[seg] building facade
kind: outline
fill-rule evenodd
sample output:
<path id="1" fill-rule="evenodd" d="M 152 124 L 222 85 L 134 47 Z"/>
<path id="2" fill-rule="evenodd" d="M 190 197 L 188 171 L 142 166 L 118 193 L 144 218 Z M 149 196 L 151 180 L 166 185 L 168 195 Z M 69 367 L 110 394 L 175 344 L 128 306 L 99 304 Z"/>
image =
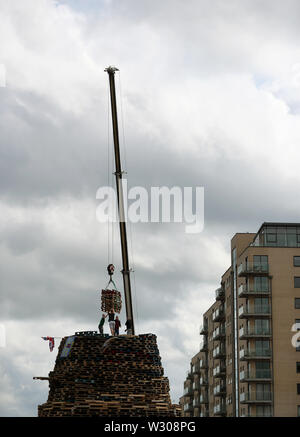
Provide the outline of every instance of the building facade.
<path id="1" fill-rule="evenodd" d="M 202 342 L 199 353 L 193 357 L 189 374 L 184 384 L 185 392 L 182 400 L 184 415 L 206 417 L 220 416 L 235 417 L 291 417 L 300 416 L 300 342 L 297 342 L 300 325 L 300 224 L 282 223 L 263 223 L 257 233 L 238 233 L 231 239 L 231 265 L 221 278 L 221 284 L 215 293 L 215 301 L 203 316 L 203 323 L 200 331 Z"/>

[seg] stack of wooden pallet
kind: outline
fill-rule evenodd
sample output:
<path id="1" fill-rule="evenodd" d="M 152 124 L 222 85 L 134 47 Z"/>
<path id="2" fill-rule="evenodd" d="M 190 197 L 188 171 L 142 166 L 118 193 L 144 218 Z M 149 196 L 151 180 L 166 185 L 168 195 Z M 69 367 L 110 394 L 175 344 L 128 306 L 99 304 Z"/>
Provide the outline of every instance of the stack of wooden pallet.
<path id="1" fill-rule="evenodd" d="M 163 372 L 155 335 L 150 334 L 131 336 L 106 337 L 94 332 L 87 335 L 77 333 L 71 338 L 65 337 L 61 342 L 53 372 L 49 372 L 49 395 L 46 403 L 38 407 L 38 416 L 107 416 L 175 416 L 180 414 L 179 405 L 172 405 L 169 394 L 169 383 L 168 378 L 163 376 Z M 70 346 L 66 355 L 66 346 Z"/>
<path id="2" fill-rule="evenodd" d="M 118 290 L 113 290 L 103 289 L 101 295 L 101 310 L 105 312 L 109 312 L 112 308 L 116 314 L 121 312 L 122 305 L 121 294 Z"/>

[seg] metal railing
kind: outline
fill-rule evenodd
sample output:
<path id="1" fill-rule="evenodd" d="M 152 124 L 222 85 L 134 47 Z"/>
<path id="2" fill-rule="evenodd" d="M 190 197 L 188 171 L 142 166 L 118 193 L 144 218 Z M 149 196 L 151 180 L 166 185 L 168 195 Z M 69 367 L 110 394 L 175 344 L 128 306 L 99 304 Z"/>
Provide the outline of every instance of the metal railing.
<path id="1" fill-rule="evenodd" d="M 241 327 L 239 330 L 239 337 L 246 336 L 271 336 L 271 329 L 270 327 L 266 328 L 247 327 L 246 327 Z"/>
<path id="2" fill-rule="evenodd" d="M 271 306 L 268 304 L 264 304 L 266 305 L 246 305 L 248 306 L 243 305 L 240 307 L 239 308 L 239 317 L 246 315 L 254 315 L 254 316 L 258 315 L 262 316 L 263 315 L 270 315 L 271 313 Z"/>
<path id="3" fill-rule="evenodd" d="M 269 267 L 268 263 L 262 262 L 248 262 L 246 263 L 241 263 L 238 267 L 237 271 L 238 275 L 245 273 L 246 274 L 251 274 L 268 273 L 269 271 Z"/>
<path id="4" fill-rule="evenodd" d="M 250 350 L 247 349 L 241 349 L 239 353 L 240 360 L 242 358 L 270 358 L 272 353 L 271 349 Z"/>
<path id="5" fill-rule="evenodd" d="M 260 287 L 256 285 L 255 288 L 253 285 L 252 287 L 248 285 L 248 286 L 245 284 L 241 284 L 238 288 L 238 295 L 247 294 L 251 295 L 251 294 L 255 295 L 256 294 L 268 294 L 270 293 L 270 289 L 268 285 L 268 287 Z"/>
<path id="6" fill-rule="evenodd" d="M 271 402 L 272 400 L 272 392 L 245 392 L 240 394 L 240 401 L 243 402 Z"/>
<path id="7" fill-rule="evenodd" d="M 271 369 L 255 369 L 257 370 L 250 371 L 246 371 L 244 370 L 240 372 L 240 380 L 248 379 L 249 380 L 253 379 L 254 380 L 258 379 L 260 380 L 267 379 L 271 379 L 272 376 Z"/>

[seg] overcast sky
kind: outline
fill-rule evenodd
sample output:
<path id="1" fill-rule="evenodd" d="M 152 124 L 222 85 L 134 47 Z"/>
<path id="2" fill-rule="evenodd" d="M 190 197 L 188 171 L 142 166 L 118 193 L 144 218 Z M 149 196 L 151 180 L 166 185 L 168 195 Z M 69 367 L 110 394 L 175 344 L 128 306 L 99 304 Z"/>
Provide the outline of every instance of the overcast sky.
<path id="1" fill-rule="evenodd" d="M 165 0 L 161 2 L 151 0 L 0 0 L 0 63 L 6 77 L 0 88 L 0 280 L 1 293 L 0 323 L 6 332 L 6 347 L 0 347 L 0 416 L 37 416 L 37 405 L 47 401 L 48 382 L 32 380 L 32 376 L 46 376 L 53 369 L 58 342 L 52 354 L 41 336 L 64 337 L 78 331 L 97 329 L 100 313 L 100 290 L 107 282 L 106 268 L 112 252 L 116 267 L 115 282 L 122 288 L 118 226 L 108 235 L 108 227 L 96 221 L 97 189 L 112 181 L 111 154 L 112 147 L 108 108 L 108 76 L 103 70 L 109 65 L 116 65 L 121 71 L 116 76 L 122 155 L 129 186 L 205 187 L 205 227 L 200 234 L 185 234 L 184 224 L 142 223 L 131 225 L 129 231 L 130 261 L 135 271 L 132 283 L 137 334 L 156 333 L 163 366 L 170 381 L 172 401 L 177 403 L 183 392 L 183 384 L 191 357 L 199 351 L 199 329 L 203 313 L 212 303 L 222 275 L 230 265 L 230 240 L 236 232 L 256 232 L 263 221 L 299 222 L 300 60 L 300 3 L 296 0 L 212 0 Z M 121 314 L 121 322 L 125 323 L 125 308 Z"/>

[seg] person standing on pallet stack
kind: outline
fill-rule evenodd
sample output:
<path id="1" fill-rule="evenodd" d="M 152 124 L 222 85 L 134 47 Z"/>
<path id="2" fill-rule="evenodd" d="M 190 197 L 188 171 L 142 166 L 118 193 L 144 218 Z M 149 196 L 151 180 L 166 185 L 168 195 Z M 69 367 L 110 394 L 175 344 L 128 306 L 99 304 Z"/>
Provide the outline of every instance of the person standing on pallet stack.
<path id="1" fill-rule="evenodd" d="M 102 317 L 100 321 L 98 326 L 100 334 L 104 335 L 102 334 L 104 333 L 103 331 L 103 327 L 105 322 L 105 318 L 108 316 L 104 314 L 102 314 Z"/>
<path id="2" fill-rule="evenodd" d="M 119 316 L 116 316 L 115 323 L 115 335 L 118 336 L 119 334 L 119 329 L 121 325 L 121 323 L 118 317 Z"/>
<path id="3" fill-rule="evenodd" d="M 125 324 L 126 326 L 125 332 L 127 332 L 127 335 L 132 335 L 132 324 L 130 319 L 128 319 Z"/>
<path id="4" fill-rule="evenodd" d="M 111 331 L 111 335 L 114 336 L 115 334 L 115 323 L 114 316 L 115 318 L 115 313 L 112 307 L 108 313 L 108 318 L 109 316 L 108 322 L 109 320 L 109 326 Z"/>

